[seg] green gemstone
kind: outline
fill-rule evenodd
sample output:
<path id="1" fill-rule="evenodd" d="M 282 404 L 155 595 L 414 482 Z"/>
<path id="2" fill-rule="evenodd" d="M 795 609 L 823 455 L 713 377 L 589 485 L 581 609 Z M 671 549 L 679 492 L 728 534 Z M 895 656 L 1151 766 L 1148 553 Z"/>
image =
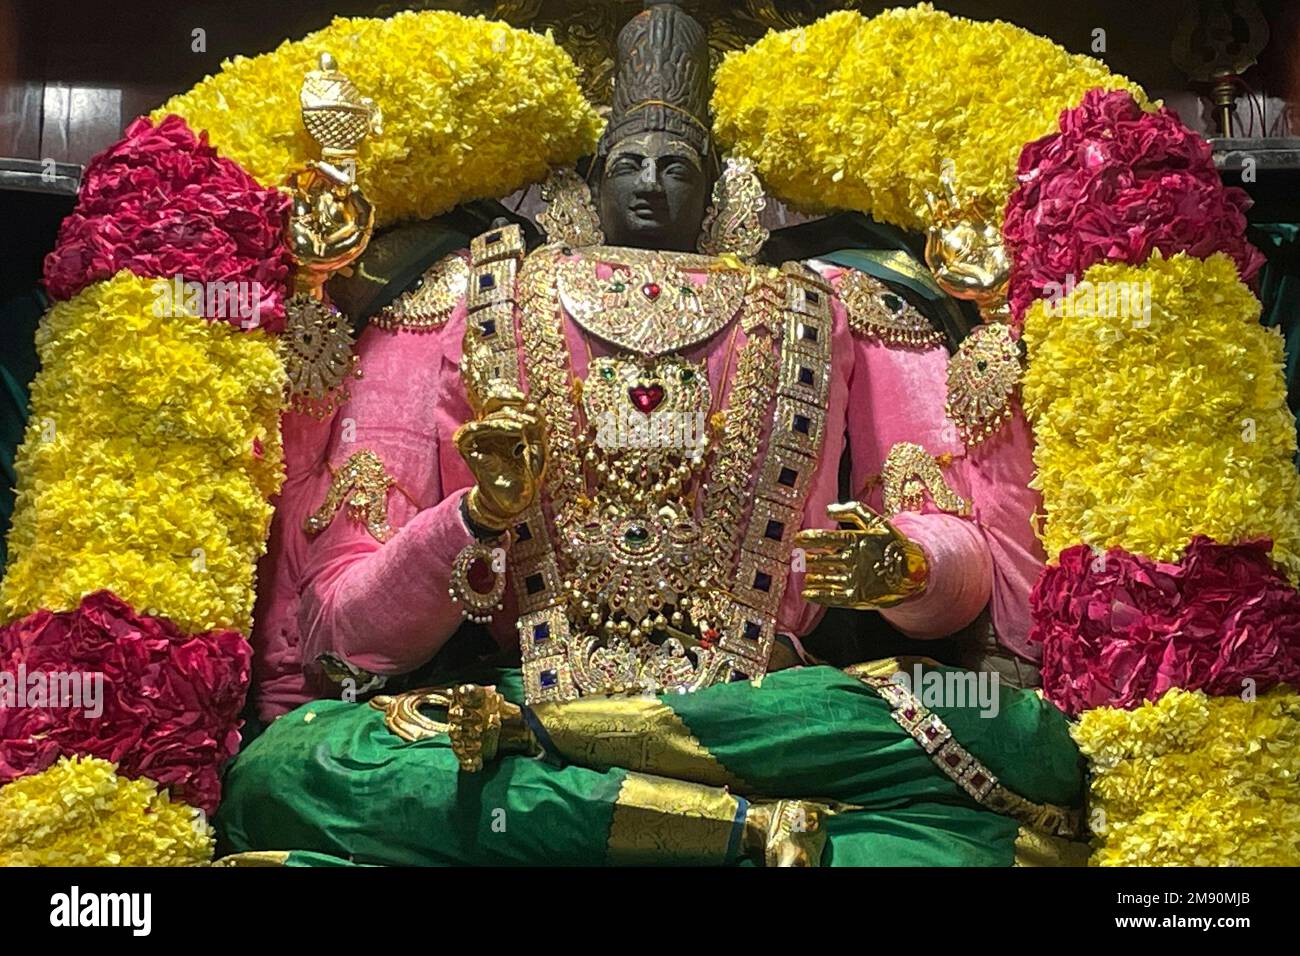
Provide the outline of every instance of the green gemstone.
<path id="1" fill-rule="evenodd" d="M 648 543 L 650 539 L 650 533 L 645 527 L 637 525 L 632 525 L 627 528 L 624 533 L 624 540 L 627 545 L 634 547 L 641 547 Z"/>
<path id="2" fill-rule="evenodd" d="M 616 293 L 623 293 L 626 289 L 625 283 L 619 281 L 615 281 L 609 285 L 609 291 Z"/>
<path id="3" fill-rule="evenodd" d="M 605 366 L 600 369 L 600 374 L 603 379 L 607 381 L 612 381 L 615 377 L 615 370 L 609 366 Z"/>
<path id="4" fill-rule="evenodd" d="M 695 372 L 691 369 L 682 369 L 680 377 L 680 381 L 685 384 L 689 384 L 695 381 Z"/>

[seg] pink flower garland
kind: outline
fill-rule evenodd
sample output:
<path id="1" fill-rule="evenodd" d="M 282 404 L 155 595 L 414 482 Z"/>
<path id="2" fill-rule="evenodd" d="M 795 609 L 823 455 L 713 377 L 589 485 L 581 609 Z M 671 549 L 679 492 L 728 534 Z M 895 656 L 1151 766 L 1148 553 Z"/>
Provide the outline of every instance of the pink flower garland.
<path id="1" fill-rule="evenodd" d="M 1146 700 L 1156 700 L 1173 687 L 1215 695 L 1239 695 L 1250 685 L 1260 694 L 1280 682 L 1300 687 L 1300 595 L 1268 556 L 1271 543 L 1266 540 L 1224 546 L 1200 535 L 1188 545 L 1179 564 L 1160 563 L 1116 548 L 1101 556 L 1082 544 L 1063 551 L 1057 567 L 1048 567 L 1030 595 L 1033 623 L 1029 640 L 1043 645 L 1042 673 L 1045 696 L 1071 716 L 1098 706 L 1131 708 Z"/>
<path id="2" fill-rule="evenodd" d="M 1140 265 L 1158 248 L 1166 257 L 1182 251 L 1202 259 L 1221 251 L 1234 258 L 1243 281 L 1251 281 L 1265 260 L 1243 237 L 1250 200 L 1242 189 L 1224 186 L 1213 163 L 1209 144 L 1166 108 L 1146 113 L 1126 91 L 1090 90 L 1079 107 L 1061 112 L 1060 131 L 1024 146 L 1018 165 L 1019 185 L 1008 201 L 1002 235 L 1013 262 L 1009 299 L 1016 322 L 1051 283 L 1065 284 L 1070 275 L 1077 284 L 1089 266 L 1107 260 Z"/>
<path id="3" fill-rule="evenodd" d="M 155 127 L 144 117 L 129 125 L 123 139 L 94 158 L 88 165 L 75 211 L 63 221 L 55 249 L 45 258 L 44 282 L 52 298 L 63 300 L 125 268 L 142 277 L 171 278 L 178 275 L 195 282 L 246 282 L 244 296 L 256 293 L 258 326 L 276 332 L 283 330 L 284 306 L 291 263 L 281 237 L 289 198 L 277 190 L 263 188 L 236 163 L 218 156 L 204 134 L 198 138 L 181 117 L 170 115 Z M 242 313 L 228 306 L 215 316 L 239 326 Z M 246 318 L 251 309 L 251 297 L 242 314 Z"/>
<path id="4" fill-rule="evenodd" d="M 24 673 L 27 707 L 6 700 L 0 710 L 0 784 L 47 768 L 61 755 L 92 755 L 119 763 L 119 772 L 131 778 L 143 776 L 172 789 L 177 797 L 210 813 L 215 812 L 220 796 L 219 770 L 240 746 L 239 719 L 249 681 L 252 649 L 237 631 L 227 630 L 188 636 L 167 619 L 140 615 L 108 590 L 85 597 L 77 610 L 57 613 L 42 610 L 0 628 L 0 671 L 8 675 L 10 685 Z M 80 707 L 30 706 L 36 683 L 52 689 L 46 696 L 58 694 L 50 673 L 102 676 L 102 715 L 90 716 L 84 696 Z"/>

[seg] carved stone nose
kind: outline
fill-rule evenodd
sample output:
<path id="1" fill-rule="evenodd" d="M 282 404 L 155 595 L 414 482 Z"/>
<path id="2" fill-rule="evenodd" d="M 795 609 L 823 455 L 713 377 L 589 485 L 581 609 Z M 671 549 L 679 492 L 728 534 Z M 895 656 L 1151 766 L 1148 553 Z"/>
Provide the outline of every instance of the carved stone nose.
<path id="1" fill-rule="evenodd" d="M 640 384 L 628 389 L 628 395 L 633 404 L 639 411 L 648 416 L 660 405 L 665 396 L 664 388 L 659 384 L 649 385 Z"/>

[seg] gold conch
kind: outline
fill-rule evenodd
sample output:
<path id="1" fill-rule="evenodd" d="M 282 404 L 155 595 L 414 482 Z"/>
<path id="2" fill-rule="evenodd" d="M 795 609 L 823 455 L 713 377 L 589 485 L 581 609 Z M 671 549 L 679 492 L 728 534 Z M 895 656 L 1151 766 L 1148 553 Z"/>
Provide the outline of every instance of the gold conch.
<path id="1" fill-rule="evenodd" d="M 952 296 L 974 302 L 985 321 L 1005 320 L 1007 291 L 1012 267 L 998 225 L 979 197 L 958 198 L 955 186 L 955 172 L 950 162 L 945 164 L 939 177 L 945 194 L 942 198 L 926 193 L 931 215 L 925 250 L 926 260 L 938 283 Z"/>

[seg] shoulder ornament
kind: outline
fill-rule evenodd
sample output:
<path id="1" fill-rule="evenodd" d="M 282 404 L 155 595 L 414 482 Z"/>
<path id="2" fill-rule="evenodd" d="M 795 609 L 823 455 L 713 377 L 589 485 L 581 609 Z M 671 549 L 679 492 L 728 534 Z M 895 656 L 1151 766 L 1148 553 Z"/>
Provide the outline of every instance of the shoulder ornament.
<path id="1" fill-rule="evenodd" d="M 929 349 L 944 342 L 944 336 L 932 327 L 928 319 L 901 296 L 879 280 L 858 270 L 851 269 L 844 272 L 839 281 L 838 294 L 846 309 L 851 330 L 860 337 L 878 340 L 887 345 Z"/>
<path id="2" fill-rule="evenodd" d="M 424 272 L 414 285 L 381 310 L 372 320 L 373 324 L 384 330 L 432 331 L 443 326 L 457 305 L 467 294 L 471 267 L 461 255 L 453 253 L 437 262 Z"/>

